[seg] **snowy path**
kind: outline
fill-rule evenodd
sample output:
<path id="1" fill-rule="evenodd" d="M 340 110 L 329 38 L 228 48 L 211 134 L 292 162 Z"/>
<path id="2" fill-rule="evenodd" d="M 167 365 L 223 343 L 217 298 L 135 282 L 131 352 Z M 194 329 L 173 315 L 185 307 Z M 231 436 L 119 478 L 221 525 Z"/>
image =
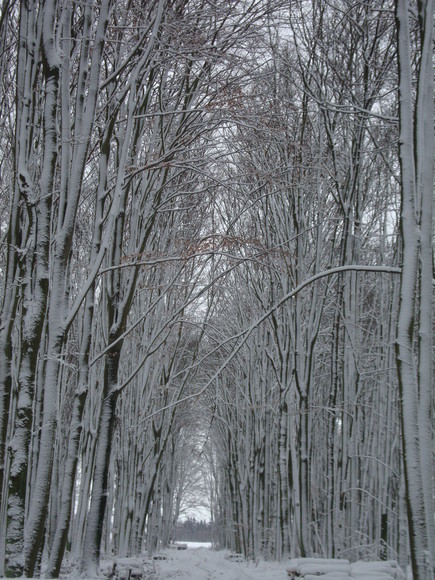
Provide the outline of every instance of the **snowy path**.
<path id="1" fill-rule="evenodd" d="M 108 579 L 116 561 L 116 578 L 130 578 L 134 573 L 149 580 L 164 580 L 168 579 L 193 580 L 289 580 L 287 569 L 306 578 L 317 579 L 320 572 L 327 574 L 324 579 L 335 580 L 342 578 L 364 580 L 405 580 L 405 575 L 394 561 L 382 562 L 359 562 L 351 564 L 346 560 L 305 559 L 287 560 L 282 562 L 268 561 L 248 562 L 241 560 L 231 560 L 229 552 L 211 550 L 208 544 L 186 542 L 187 549 L 167 549 L 153 557 L 135 558 L 121 558 L 102 562 L 102 575 Z M 63 574 L 62 579 L 79 578 L 73 574 Z"/>
<path id="2" fill-rule="evenodd" d="M 214 551 L 204 547 L 196 548 L 189 547 L 186 551 L 177 551 L 169 550 L 165 552 L 167 560 L 154 562 L 158 580 L 172 579 L 205 580 L 244 580 L 248 579 L 269 580 L 287 579 L 285 563 L 267 562 L 259 562 L 257 566 L 254 562 L 235 562 L 225 559 L 225 553 Z"/>
<path id="3" fill-rule="evenodd" d="M 280 563 L 261 561 L 257 562 L 235 561 L 228 560 L 228 552 L 216 551 L 190 543 L 188 550 L 168 550 L 164 552 L 166 560 L 154 561 L 155 576 L 157 580 L 175 579 L 198 580 L 280 580 L 288 580 L 287 569 L 292 563 L 297 563 L 297 560 L 286 560 Z M 340 577 L 355 578 L 359 580 L 387 580 L 391 579 L 404 580 L 405 576 L 394 562 L 361 562 L 345 565 L 346 561 L 338 561 L 345 566 L 333 570 L 332 564 L 322 565 L 322 559 L 311 560 L 301 559 L 298 564 L 304 563 L 306 568 L 305 573 L 311 578 L 317 578 L 320 569 L 325 573 L 329 571 L 328 578 L 336 580 Z M 334 560 L 334 566 L 339 565 Z M 309 571 L 310 564 L 313 570 Z"/>

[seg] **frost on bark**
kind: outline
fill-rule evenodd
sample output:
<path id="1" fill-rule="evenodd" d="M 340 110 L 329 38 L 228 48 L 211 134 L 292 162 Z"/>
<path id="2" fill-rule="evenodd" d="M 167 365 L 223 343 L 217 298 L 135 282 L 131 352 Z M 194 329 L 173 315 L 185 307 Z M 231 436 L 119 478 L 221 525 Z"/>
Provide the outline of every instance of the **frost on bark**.
<path id="1" fill-rule="evenodd" d="M 433 37 L 433 2 L 429 0 L 414 3 L 407 0 L 398 0 L 396 7 L 398 50 L 400 134 L 399 149 L 401 172 L 401 214 L 402 268 L 396 344 L 397 365 L 401 398 L 401 416 L 403 443 L 403 452 L 409 537 L 414 580 L 432 579 L 434 575 L 434 552 L 433 445 L 432 428 L 434 400 L 432 366 L 433 347 L 432 336 L 432 308 L 433 292 L 432 269 L 433 185 L 433 80 L 432 59 Z M 410 25 L 411 9 L 418 9 L 418 50 L 416 71 L 413 64 Z M 416 97 L 413 93 L 413 82 L 416 83 Z"/>
<path id="2" fill-rule="evenodd" d="M 90 88 L 87 114 L 84 118 L 77 118 L 77 123 L 82 132 L 81 137 L 83 141 L 77 148 L 78 152 L 74 159 L 73 179 L 69 185 L 68 196 L 62 198 L 59 210 L 59 230 L 56 235 L 51 258 L 52 286 L 48 309 L 47 363 L 45 369 L 45 382 L 42 403 L 43 423 L 36 475 L 31 489 L 29 514 L 25 525 L 26 537 L 24 546 L 25 566 L 25 574 L 32 576 L 44 543 L 45 526 L 49 501 L 54 448 L 57 420 L 57 394 L 61 353 L 66 334 L 65 316 L 68 304 L 67 292 L 69 281 L 69 251 L 74 230 L 76 210 L 80 195 L 80 178 L 84 169 L 84 157 L 89 143 L 86 139 L 86 130 L 90 131 L 93 119 L 92 95 L 96 93 Z M 44 7 L 43 34 L 43 62 L 46 73 L 46 106 L 51 112 L 52 123 L 45 128 L 51 139 L 51 148 L 55 151 L 57 134 L 56 119 L 59 89 L 58 77 L 61 63 L 55 33 L 55 26 L 57 15 L 57 2 L 49 2 Z M 42 174 L 43 179 L 54 178 L 54 161 Z M 94 49 L 96 60 L 101 49 L 101 38 Z M 56 71 L 56 84 L 51 95 L 49 90 Z M 103 21 L 108 6 L 101 6 L 101 17 Z M 62 162 L 66 155 L 66 146 L 63 150 Z"/>
<path id="3" fill-rule="evenodd" d="M 36 5 L 22 6 L 20 13 L 20 43 L 18 55 L 16 104 L 17 108 L 16 163 L 15 175 L 17 194 L 11 216 L 14 221 L 21 212 L 20 219 L 23 239 L 18 242 L 26 246 L 21 268 L 20 292 L 21 344 L 18 368 L 18 393 L 12 437 L 9 444 L 10 462 L 8 477 L 7 497 L 6 557 L 5 570 L 8 575 L 20 575 L 23 570 L 24 525 L 26 513 L 29 453 L 32 424 L 32 417 L 39 348 L 43 330 L 48 291 L 48 265 L 51 198 L 56 157 L 56 146 L 54 129 L 58 73 L 55 62 L 52 67 L 47 53 L 40 55 L 38 46 L 43 26 Z M 31 119 L 35 122 L 37 118 L 43 119 L 41 172 L 35 172 L 31 151 L 32 131 L 29 124 Z M 44 68 L 43 74 L 45 85 L 45 106 L 40 117 L 32 93 L 38 84 L 40 57 Z M 18 222 L 12 222 L 10 230 L 12 236 Z M 13 268 L 13 260 L 8 264 Z M 25 207 L 24 213 L 19 207 Z"/>

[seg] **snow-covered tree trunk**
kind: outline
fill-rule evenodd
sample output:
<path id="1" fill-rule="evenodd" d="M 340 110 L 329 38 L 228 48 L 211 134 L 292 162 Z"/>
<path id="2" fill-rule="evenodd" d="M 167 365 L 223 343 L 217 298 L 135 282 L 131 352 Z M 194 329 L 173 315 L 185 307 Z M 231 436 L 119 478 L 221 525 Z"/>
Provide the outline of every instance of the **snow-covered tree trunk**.
<path id="1" fill-rule="evenodd" d="M 95 576 L 98 571 L 101 544 L 108 491 L 108 476 L 110 461 L 110 455 L 112 446 L 117 396 L 116 389 L 112 388 L 114 384 L 113 379 L 117 380 L 117 364 L 119 360 L 119 353 L 115 352 L 109 364 L 108 376 L 112 374 L 111 388 L 112 392 L 107 392 L 103 402 L 98 433 L 98 440 L 92 488 L 92 499 L 88 517 L 82 557 L 82 571 L 91 576 Z"/>
<path id="2" fill-rule="evenodd" d="M 110 1 L 102 2 L 90 68 L 90 87 L 87 97 L 85 111 L 79 111 L 84 100 L 78 106 L 76 124 L 76 136 L 80 138 L 72 158 L 71 176 L 67 190 L 62 192 L 58 221 L 59 230 L 55 242 L 52 261 L 52 275 L 53 287 L 49 303 L 48 316 L 48 335 L 47 358 L 43 404 L 43 425 L 36 477 L 31 492 L 29 516 L 26 525 L 26 538 L 24 547 L 25 573 L 31 576 L 34 572 L 38 555 L 41 551 L 44 540 L 44 532 L 50 486 L 54 442 L 57 420 L 57 393 L 60 360 L 63 343 L 67 332 L 69 255 L 75 226 L 85 164 L 95 113 L 98 91 L 97 81 L 101 65 L 101 58 L 110 9 Z M 61 61 L 57 51 L 57 40 L 54 36 L 57 4 L 54 0 L 44 6 L 44 25 L 43 42 L 48 79 L 59 73 Z M 51 107 L 51 124 L 45 128 L 52 141 L 56 134 L 55 117 L 58 91 L 52 96 L 47 92 L 47 107 Z M 80 86 L 80 82 L 86 79 L 86 70 L 79 70 L 79 91 L 85 91 L 85 85 Z M 63 159 L 70 157 L 65 150 Z M 54 164 L 50 168 L 53 179 Z M 89 12 L 84 24 L 90 20 Z M 90 50 L 85 44 L 84 51 Z M 46 81 L 47 89 L 51 85 Z M 67 19 L 67 27 L 71 22 Z"/>
<path id="3" fill-rule="evenodd" d="M 413 575 L 415 580 L 429 580 L 434 578 L 434 546 L 433 453 L 432 424 L 433 419 L 432 332 L 432 301 L 433 297 L 432 278 L 433 168 L 433 80 L 432 59 L 433 37 L 433 1 L 429 0 L 418 2 L 419 53 L 416 80 L 417 97 L 413 98 L 413 68 L 411 50 L 410 9 L 416 6 L 408 0 L 397 0 L 396 7 L 398 50 L 400 135 L 399 150 L 401 173 L 401 230 L 403 255 L 396 345 L 398 373 L 401 398 L 401 414 L 405 479 L 409 534 Z"/>
<path id="4" fill-rule="evenodd" d="M 90 373 L 90 363 L 89 356 L 91 351 L 93 334 L 95 301 L 96 280 L 93 280 L 86 295 L 81 326 L 80 351 L 79 362 L 78 383 L 73 402 L 69 432 L 67 452 L 63 477 L 59 512 L 48 564 L 46 574 L 50 577 L 58 577 L 67 539 L 71 515 L 71 510 L 79 453 L 79 448 L 83 423 L 83 415 L 89 387 Z M 95 265 L 99 260 L 103 238 L 104 210 L 107 191 L 108 158 L 110 151 L 109 146 L 113 124 L 109 123 L 102 140 L 99 167 L 99 178 L 94 220 L 92 244 L 90 256 L 90 264 Z M 64 84 L 64 92 L 69 90 L 68 82 Z"/>
<path id="5" fill-rule="evenodd" d="M 45 87 L 43 118 L 43 154 L 39 184 L 32 183 L 28 166 L 25 160 L 25 140 L 19 145 L 24 154 L 20 158 L 17 174 L 23 200 L 28 205 L 30 218 L 28 251 L 25 261 L 25 280 L 23 286 L 23 343 L 19 367 L 19 390 L 14 432 L 10 445 L 11 457 L 8 491 L 8 522 L 6 534 L 6 572 L 15 574 L 22 570 L 23 562 L 25 504 L 27 491 L 28 455 L 32 422 L 32 413 L 39 345 L 43 327 L 49 287 L 50 218 L 54 178 L 54 171 L 57 155 L 56 131 L 55 124 L 59 72 L 53 40 L 46 34 L 54 19 L 54 6 L 48 6 L 43 21 L 39 20 L 45 42 L 41 57 Z M 36 7 L 32 6 L 27 10 L 23 5 L 20 18 L 30 36 L 29 42 L 35 41 L 33 34 L 38 35 L 38 28 L 35 23 L 37 16 Z M 25 91 L 22 96 L 29 106 L 32 101 L 31 88 L 20 86 L 20 91 Z M 23 132 L 28 130 L 28 119 L 23 120 Z M 33 53 L 33 46 L 29 51 Z"/>

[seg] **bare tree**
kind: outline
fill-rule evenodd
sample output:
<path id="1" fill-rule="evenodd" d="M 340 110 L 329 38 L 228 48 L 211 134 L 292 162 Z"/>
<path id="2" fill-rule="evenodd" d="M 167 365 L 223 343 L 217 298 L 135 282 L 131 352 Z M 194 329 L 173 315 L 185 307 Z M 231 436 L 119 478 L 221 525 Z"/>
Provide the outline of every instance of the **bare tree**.
<path id="1" fill-rule="evenodd" d="M 411 558 L 414 578 L 434 578 L 434 552 L 433 455 L 432 424 L 434 403 L 432 363 L 433 359 L 432 319 L 433 315 L 432 249 L 433 233 L 433 165 L 434 141 L 432 124 L 433 112 L 433 81 L 432 58 L 433 36 L 433 3 L 429 0 L 415 4 L 401 0 L 396 5 L 398 48 L 400 133 L 399 147 L 401 171 L 401 216 L 402 268 L 396 349 L 401 401 L 401 414 L 403 441 L 403 451 Z M 410 14 L 412 7 L 417 10 L 417 64 L 413 71 L 412 41 Z M 416 85 L 415 97 L 412 86 L 414 78 Z"/>

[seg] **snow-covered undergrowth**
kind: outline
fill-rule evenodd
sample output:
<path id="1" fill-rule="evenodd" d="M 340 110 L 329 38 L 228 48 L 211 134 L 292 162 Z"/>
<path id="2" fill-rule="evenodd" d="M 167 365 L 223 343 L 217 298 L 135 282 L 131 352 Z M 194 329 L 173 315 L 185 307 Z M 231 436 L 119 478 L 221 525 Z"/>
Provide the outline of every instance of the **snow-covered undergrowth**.
<path id="1" fill-rule="evenodd" d="M 291 561 L 287 564 L 287 574 L 291 579 L 296 580 L 300 578 L 306 580 L 312 580 L 320 578 L 339 580 L 406 580 L 405 574 L 398 565 L 396 561 L 372 561 L 370 562 L 360 561 L 352 563 L 345 559 L 300 558 Z"/>

